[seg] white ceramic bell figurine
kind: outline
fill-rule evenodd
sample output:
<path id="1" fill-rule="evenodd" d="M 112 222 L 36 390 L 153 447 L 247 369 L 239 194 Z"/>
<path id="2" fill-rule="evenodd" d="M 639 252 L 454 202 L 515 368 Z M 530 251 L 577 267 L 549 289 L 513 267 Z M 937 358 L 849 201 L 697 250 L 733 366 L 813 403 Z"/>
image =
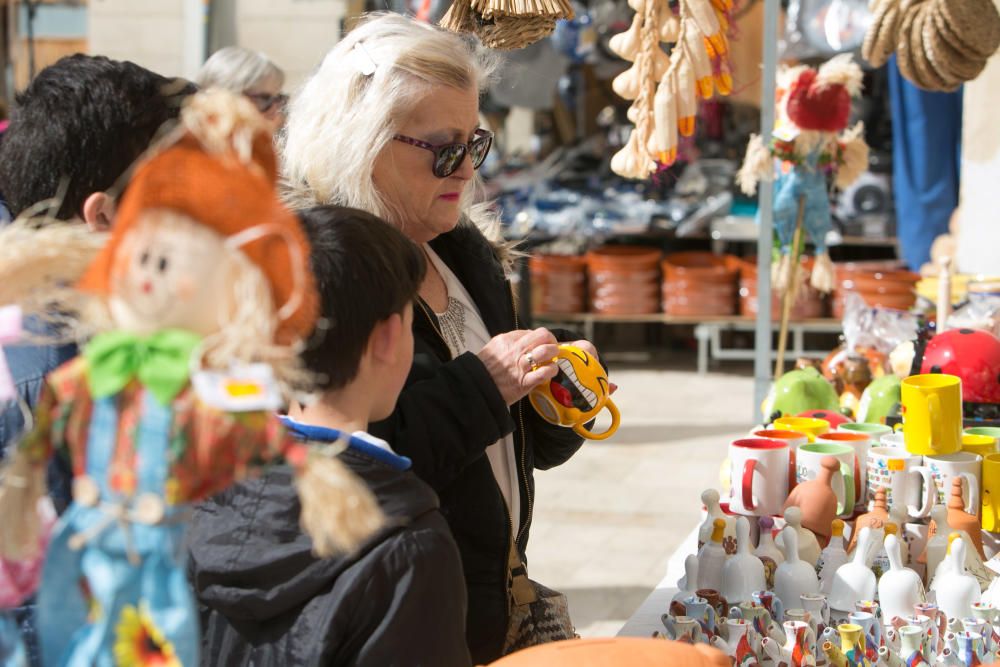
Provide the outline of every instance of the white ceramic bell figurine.
<path id="1" fill-rule="evenodd" d="M 711 589 L 717 591 L 721 589 L 723 568 L 726 560 L 726 554 L 722 545 L 722 541 L 726 523 L 724 519 L 718 518 L 713 521 L 713 531 L 708 542 L 702 547 L 698 554 L 697 579 L 698 589 Z"/>
<path id="2" fill-rule="evenodd" d="M 782 539 L 785 545 L 786 559 L 776 570 L 774 592 L 776 597 L 782 602 L 785 609 L 799 607 L 801 595 L 819 594 L 819 582 L 813 565 L 803 560 L 798 557 L 797 533 L 792 526 L 786 526 L 782 531 Z"/>
<path id="3" fill-rule="evenodd" d="M 784 560 L 784 556 L 775 544 L 772 532 L 774 521 L 771 517 L 765 516 L 758 519 L 759 531 L 759 539 L 755 554 L 762 562 L 765 568 L 765 574 L 767 585 L 767 590 L 773 590 L 774 582 L 774 574 L 777 568 Z"/>
<path id="4" fill-rule="evenodd" d="M 903 565 L 900 550 L 900 540 L 894 533 L 885 537 L 884 547 L 889 563 L 889 568 L 878 581 L 877 587 L 879 599 L 879 603 L 883 613 L 883 618 L 891 619 L 897 616 L 904 617 L 912 613 L 916 604 L 925 602 L 926 597 L 924 587 L 919 575 Z"/>
<path id="5" fill-rule="evenodd" d="M 823 549 L 817 562 L 817 570 L 821 592 L 825 594 L 829 594 L 834 574 L 839 567 L 848 561 L 848 557 L 844 547 L 843 533 L 845 523 L 840 519 L 834 519 L 831 525 L 831 537 L 827 546 Z"/>
<path id="6" fill-rule="evenodd" d="M 860 532 L 856 549 L 852 560 L 846 563 L 836 570 L 828 599 L 832 610 L 840 611 L 842 616 L 854 610 L 857 601 L 873 599 L 877 591 L 876 579 L 874 574 L 865 563 L 865 555 L 870 548 L 870 543 L 873 536 L 871 529 L 866 526 Z"/>
<path id="7" fill-rule="evenodd" d="M 797 535 L 798 553 L 799 558 L 814 567 L 816 566 L 821 550 L 820 546 L 816 537 L 812 532 L 802 526 L 801 509 L 793 506 L 786 509 L 784 513 L 784 519 L 787 525 L 795 529 Z M 788 558 L 788 548 L 779 542 L 778 546 L 782 548 L 786 561 Z M 784 539 L 785 532 L 783 529 L 779 537 L 779 541 Z"/>
<path id="8" fill-rule="evenodd" d="M 931 511 L 931 519 L 936 528 L 935 534 L 929 538 L 926 547 L 926 582 L 930 584 L 937 569 L 947 553 L 948 545 L 948 539 L 947 506 L 943 504 L 936 504 Z"/>
<path id="9" fill-rule="evenodd" d="M 683 577 L 677 582 L 678 593 L 674 595 L 671 601 L 682 601 L 696 594 L 698 579 L 698 556 L 694 554 L 689 554 L 685 559 L 684 567 L 685 573 Z"/>
<path id="10" fill-rule="evenodd" d="M 721 592 L 723 596 L 731 605 L 750 600 L 753 592 L 767 589 L 764 566 L 760 559 L 753 555 L 750 548 L 750 528 L 748 518 L 740 516 L 737 520 L 737 553 L 724 562 Z"/>
<path id="11" fill-rule="evenodd" d="M 981 599 L 981 589 L 976 578 L 966 573 L 965 563 L 966 545 L 957 532 L 953 532 L 949 537 L 948 553 L 938 568 L 931 589 L 936 595 L 939 608 L 950 618 L 962 619 L 972 615 L 972 605 Z"/>
<path id="12" fill-rule="evenodd" d="M 909 520 L 909 515 L 907 507 L 901 498 L 901 494 L 893 495 L 892 503 L 889 511 L 890 516 L 889 521 L 898 527 L 898 531 L 900 550 L 903 565 L 908 566 L 910 562 L 909 546 L 905 538 L 905 528 L 906 524 Z M 902 476 L 897 476 L 896 479 L 902 479 Z"/>
<path id="13" fill-rule="evenodd" d="M 698 541 L 698 551 L 710 540 L 715 519 L 724 519 L 725 525 L 722 541 L 723 546 L 730 555 L 735 553 L 735 522 L 734 518 L 726 515 L 723 511 L 720 504 L 720 493 L 714 489 L 707 489 L 701 495 L 701 499 L 706 509 L 707 515 L 705 520 L 699 528 Z M 727 541 L 727 537 L 732 539 Z M 732 543 L 730 547 L 727 543 Z"/>
<path id="14" fill-rule="evenodd" d="M 885 546 L 885 540 L 891 535 L 897 536 L 898 542 L 898 526 L 893 523 L 887 523 L 884 527 L 884 537 L 881 538 L 881 542 L 874 558 L 872 559 L 871 568 L 876 577 L 877 582 L 883 574 L 889 570 L 890 564 Z"/>

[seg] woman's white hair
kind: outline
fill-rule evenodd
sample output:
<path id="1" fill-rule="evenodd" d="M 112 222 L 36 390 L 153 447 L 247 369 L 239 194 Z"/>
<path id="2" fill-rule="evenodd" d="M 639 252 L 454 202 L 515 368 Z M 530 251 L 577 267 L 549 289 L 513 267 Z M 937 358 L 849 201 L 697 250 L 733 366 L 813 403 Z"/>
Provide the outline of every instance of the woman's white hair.
<path id="1" fill-rule="evenodd" d="M 196 83 L 201 88 L 221 88 L 240 94 L 253 89 L 257 86 L 272 80 L 277 82 L 279 88 L 284 85 L 285 73 L 263 53 L 241 47 L 230 46 L 220 49 L 211 55 L 201 67 L 196 77 Z"/>
<path id="2" fill-rule="evenodd" d="M 439 86 L 484 90 L 496 68 L 496 57 L 474 46 L 472 42 L 454 33 L 396 14 L 370 13 L 327 54 L 318 69 L 290 101 L 287 123 L 280 139 L 286 203 L 297 209 L 326 204 L 337 204 L 365 210 L 398 225 L 406 216 L 393 209 L 376 187 L 372 178 L 375 162 L 414 107 Z M 476 224 L 507 258 L 505 249 L 500 243 L 498 219 L 487 204 L 472 204 L 479 181 L 476 177 L 473 188 L 467 188 L 462 208 L 462 224 Z"/>

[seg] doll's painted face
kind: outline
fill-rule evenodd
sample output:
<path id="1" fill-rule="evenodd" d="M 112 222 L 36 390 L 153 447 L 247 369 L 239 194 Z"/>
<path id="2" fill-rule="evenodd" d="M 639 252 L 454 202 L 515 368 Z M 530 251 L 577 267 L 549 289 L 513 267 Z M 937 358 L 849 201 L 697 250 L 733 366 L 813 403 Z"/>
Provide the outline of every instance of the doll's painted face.
<path id="1" fill-rule="evenodd" d="M 121 329 L 146 334 L 167 328 L 179 328 L 203 335 L 208 335 L 218 330 L 228 310 L 230 287 L 227 278 L 230 274 L 232 251 L 226 248 L 224 237 L 186 215 L 163 209 L 155 209 L 146 212 L 122 241 L 112 265 L 110 307 L 115 324 Z"/>

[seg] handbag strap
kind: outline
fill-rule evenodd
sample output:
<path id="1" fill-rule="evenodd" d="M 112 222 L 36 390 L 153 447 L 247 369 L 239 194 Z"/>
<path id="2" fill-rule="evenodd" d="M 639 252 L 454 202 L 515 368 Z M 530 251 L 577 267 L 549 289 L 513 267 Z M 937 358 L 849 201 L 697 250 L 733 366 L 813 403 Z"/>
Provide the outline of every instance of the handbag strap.
<path id="1" fill-rule="evenodd" d="M 514 541 L 512 539 L 510 547 L 508 562 L 508 579 L 510 594 L 514 605 L 520 606 L 532 603 L 537 600 L 537 594 L 535 588 L 528 577 L 526 569 L 517 551 Z"/>

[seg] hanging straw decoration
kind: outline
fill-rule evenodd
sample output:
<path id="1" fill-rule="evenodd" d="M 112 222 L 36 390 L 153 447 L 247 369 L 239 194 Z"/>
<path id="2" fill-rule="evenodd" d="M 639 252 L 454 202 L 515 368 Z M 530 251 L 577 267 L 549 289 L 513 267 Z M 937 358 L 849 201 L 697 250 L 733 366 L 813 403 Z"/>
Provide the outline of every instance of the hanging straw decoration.
<path id="1" fill-rule="evenodd" d="M 633 101 L 627 116 L 635 125 L 626 146 L 612 158 L 611 169 L 625 178 L 646 178 L 657 170 L 658 165 L 671 165 L 677 158 L 678 136 L 693 136 L 698 98 L 709 99 L 716 92 L 725 96 L 732 92 L 732 77 L 728 58 L 729 48 L 727 36 L 733 0 L 679 0 L 679 14 L 672 13 L 668 0 L 629 0 L 629 4 L 636 12 L 629 30 L 612 37 L 609 44 L 611 50 L 634 65 L 613 80 L 613 89 L 622 98 Z M 661 46 L 661 42 L 674 44 L 669 56 Z"/>
<path id="2" fill-rule="evenodd" d="M 504 50 L 519 49 L 536 42 L 552 33 L 558 19 L 573 19 L 574 13 L 568 0 L 455 0 L 440 22 L 441 26 L 456 32 L 476 34 L 487 47 Z"/>

